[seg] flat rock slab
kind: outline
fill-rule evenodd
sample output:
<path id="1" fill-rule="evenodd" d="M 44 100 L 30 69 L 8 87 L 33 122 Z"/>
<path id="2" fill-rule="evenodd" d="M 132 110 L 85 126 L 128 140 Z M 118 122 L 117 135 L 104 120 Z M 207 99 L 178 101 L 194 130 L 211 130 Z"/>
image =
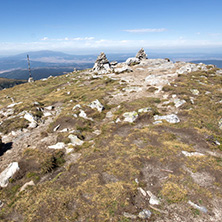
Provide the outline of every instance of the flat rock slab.
<path id="1" fill-rule="evenodd" d="M 0 186 L 3 187 L 7 187 L 9 180 L 19 169 L 18 162 L 12 162 L 14 163 L 10 163 L 6 169 L 0 174 Z"/>
<path id="2" fill-rule="evenodd" d="M 198 157 L 199 155 L 199 157 L 202 156 L 206 156 L 204 154 L 197 152 L 192 152 L 182 151 L 182 154 L 187 157 L 191 157 L 194 156 Z"/>
<path id="3" fill-rule="evenodd" d="M 24 118 L 30 122 L 35 122 L 36 121 L 33 115 L 29 113 L 26 113 L 24 116 Z"/>
<path id="4" fill-rule="evenodd" d="M 154 120 L 157 121 L 165 120 L 170 123 L 179 123 L 180 121 L 180 120 L 177 115 L 173 114 L 171 114 L 169 115 L 162 116 L 156 115 L 154 116 Z"/>
<path id="5" fill-rule="evenodd" d="M 63 142 L 59 142 L 54 145 L 48 146 L 48 148 L 53 149 L 61 149 L 65 148 L 65 144 Z"/>

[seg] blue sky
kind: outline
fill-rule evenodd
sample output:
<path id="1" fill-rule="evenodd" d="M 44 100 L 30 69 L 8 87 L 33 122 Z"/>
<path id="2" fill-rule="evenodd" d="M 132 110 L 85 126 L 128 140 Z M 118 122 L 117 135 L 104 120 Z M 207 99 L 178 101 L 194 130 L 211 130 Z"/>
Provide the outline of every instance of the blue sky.
<path id="1" fill-rule="evenodd" d="M 31 0 L 27 1 L 21 0 L 1 0 L 0 15 L 0 55 L 7 54 L 38 50 L 52 50 L 83 54 L 102 51 L 113 52 L 131 52 L 142 47 L 155 51 L 161 51 L 190 52 L 195 51 L 218 52 L 222 52 L 222 0 L 137 0 L 117 0 L 108 1 L 93 0 L 95 1 L 85 0 L 80 1 L 72 0 Z"/>

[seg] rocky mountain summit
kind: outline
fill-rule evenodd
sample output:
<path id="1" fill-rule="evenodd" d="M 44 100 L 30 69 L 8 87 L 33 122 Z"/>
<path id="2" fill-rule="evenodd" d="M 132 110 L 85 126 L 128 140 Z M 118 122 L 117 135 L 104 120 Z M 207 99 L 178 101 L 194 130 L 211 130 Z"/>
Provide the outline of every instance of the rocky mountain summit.
<path id="1" fill-rule="evenodd" d="M 168 59 L 149 59 L 142 48 L 136 55 L 122 63 L 109 62 L 104 52 L 99 55 L 92 69 L 74 72 L 61 76 L 49 78 L 23 84 L 0 92 L 0 217 L 1 221 L 156 221 L 160 222 L 183 221 L 221 221 L 222 189 L 222 91 L 221 87 L 222 77 L 222 70 L 210 65 L 179 62 L 174 63 Z"/>

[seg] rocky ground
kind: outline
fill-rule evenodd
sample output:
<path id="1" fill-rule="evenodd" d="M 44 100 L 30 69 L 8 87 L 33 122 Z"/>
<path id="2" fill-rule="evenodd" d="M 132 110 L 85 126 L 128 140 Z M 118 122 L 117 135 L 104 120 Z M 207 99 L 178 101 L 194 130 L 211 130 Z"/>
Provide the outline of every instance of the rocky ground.
<path id="1" fill-rule="evenodd" d="M 54 77 L 20 85 L 0 92 L 0 130 L 1 134 L 0 179 L 0 217 L 2 221 L 169 221 L 221 221 L 222 173 L 222 110 L 221 91 L 222 71 L 212 65 L 196 64 L 180 62 L 174 63 L 166 59 L 148 59 L 143 49 L 134 58 L 130 58 L 124 63 L 109 62 L 104 53 L 99 56 L 93 69 L 70 73 L 64 76 Z"/>

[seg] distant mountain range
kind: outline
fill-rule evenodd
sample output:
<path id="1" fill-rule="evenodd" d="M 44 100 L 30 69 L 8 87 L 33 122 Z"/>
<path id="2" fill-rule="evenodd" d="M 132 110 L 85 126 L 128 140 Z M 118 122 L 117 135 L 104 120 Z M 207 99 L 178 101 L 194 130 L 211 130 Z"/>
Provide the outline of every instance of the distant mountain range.
<path id="1" fill-rule="evenodd" d="M 67 72 L 71 72 L 75 68 L 79 70 L 87 69 L 88 68 L 92 68 L 95 61 L 98 55 L 72 55 L 61 52 L 51 51 L 43 51 L 29 52 L 7 57 L 0 57 L 0 77 L 4 78 L 17 79 L 28 79 L 29 75 L 28 73 L 27 54 L 29 55 L 31 64 L 31 71 L 34 78 L 36 80 L 49 77 L 50 75 L 55 76 L 61 75 Z M 213 64 L 221 68 L 222 68 L 222 55 L 190 54 L 172 54 L 166 53 L 162 54 L 158 53 L 147 52 L 149 58 L 169 58 L 173 61 L 190 61 L 196 63 L 202 62 L 208 64 Z M 107 57 L 109 61 L 115 60 L 119 62 L 123 62 L 130 57 L 134 57 L 136 53 L 118 53 L 108 54 L 107 52 Z M 212 59 L 207 59 L 208 58 L 214 58 Z"/>
<path id="2" fill-rule="evenodd" d="M 4 78 L 23 79 L 28 79 L 29 73 L 28 75 L 27 53 L 30 58 L 32 77 L 36 80 L 49 77 L 51 75 L 56 76 L 64 74 L 66 72 L 71 72 L 75 68 L 79 70 L 87 69 L 92 67 L 98 55 L 72 55 L 60 52 L 50 51 L 37 51 L 35 52 L 29 52 L 20 54 L 13 56 L 4 57 L 0 58 L 0 77 Z M 117 58 L 119 62 L 125 61 L 125 59 L 134 55 L 130 54 L 122 53 L 124 54 L 112 54 L 108 56 L 111 62 L 115 58 Z"/>

